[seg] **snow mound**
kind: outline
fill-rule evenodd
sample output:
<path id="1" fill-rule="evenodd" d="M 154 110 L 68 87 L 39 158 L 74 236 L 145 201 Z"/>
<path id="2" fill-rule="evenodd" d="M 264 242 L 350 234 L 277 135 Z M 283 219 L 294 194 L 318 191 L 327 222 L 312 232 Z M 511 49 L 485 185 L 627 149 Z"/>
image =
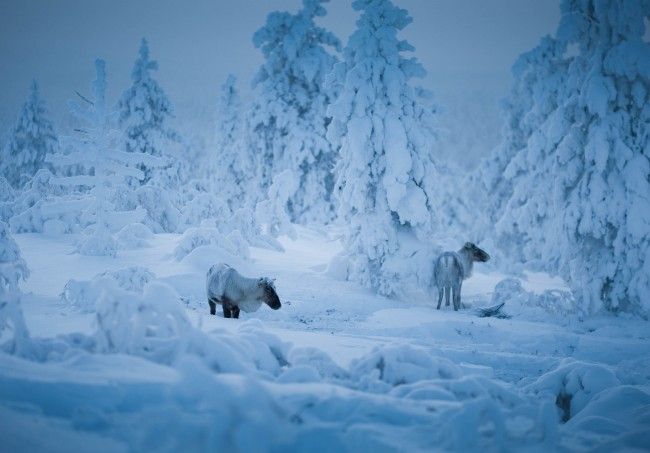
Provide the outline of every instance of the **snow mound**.
<path id="1" fill-rule="evenodd" d="M 140 223 L 133 223 L 124 226 L 115 236 L 119 249 L 127 250 L 149 246 L 149 240 L 153 238 L 153 233 L 147 226 Z"/>
<path id="2" fill-rule="evenodd" d="M 601 392 L 607 389 L 621 385 L 613 370 L 605 365 L 573 361 L 567 359 L 554 370 L 544 374 L 535 381 L 527 386 L 527 390 L 534 393 L 554 400 L 557 406 L 561 420 L 565 422 L 569 420 L 585 408 L 592 399 Z"/>
<path id="3" fill-rule="evenodd" d="M 196 249 L 202 246 L 210 245 L 219 247 L 229 254 L 235 256 L 245 259 L 249 259 L 250 253 L 247 244 L 240 234 L 233 232 L 226 237 L 220 233 L 218 229 L 206 227 L 197 227 L 193 228 L 188 228 L 181 237 L 174 251 L 175 258 L 180 261 Z"/>
<path id="4" fill-rule="evenodd" d="M 72 279 L 67 282 L 60 296 L 63 303 L 80 311 L 88 313 L 95 311 L 97 302 L 105 291 L 112 291 L 115 285 L 122 290 L 131 292 L 142 293 L 144 286 L 156 278 L 154 274 L 146 268 L 138 266 L 134 266 L 106 272 L 97 275 L 89 281 L 79 281 Z"/>
<path id="5" fill-rule="evenodd" d="M 350 378 L 357 382 L 360 388 L 375 391 L 386 391 L 393 387 L 428 379 L 440 378 L 444 379 L 459 378 L 462 374 L 461 370 L 452 362 L 445 358 L 434 356 L 424 349 L 404 344 L 405 345 L 385 345 L 374 348 L 371 352 L 353 361 L 350 366 Z"/>

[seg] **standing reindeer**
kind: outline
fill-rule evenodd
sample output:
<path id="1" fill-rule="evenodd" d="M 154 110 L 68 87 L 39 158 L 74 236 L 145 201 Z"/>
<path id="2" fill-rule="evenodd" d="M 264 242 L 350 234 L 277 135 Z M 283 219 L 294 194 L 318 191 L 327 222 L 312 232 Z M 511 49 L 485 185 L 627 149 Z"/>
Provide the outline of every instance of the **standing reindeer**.
<path id="1" fill-rule="evenodd" d="M 207 274 L 207 281 L 206 285 L 208 302 L 210 307 L 210 315 L 216 315 L 216 304 L 222 305 L 224 318 L 239 318 L 240 309 L 248 313 L 258 310 L 262 303 L 265 303 L 274 310 L 280 309 L 281 303 L 272 280 L 264 277 L 260 278 L 245 278 L 235 270 L 226 264 L 220 263 L 211 267 Z"/>
<path id="2" fill-rule="evenodd" d="M 453 288 L 453 296 L 454 310 L 457 311 L 460 307 L 462 281 L 470 277 L 473 269 L 473 262 L 487 262 L 491 257 L 484 251 L 471 242 L 467 242 L 458 252 L 445 252 L 438 257 L 434 266 L 434 282 L 438 289 L 438 300 L 437 309 L 440 309 L 444 293 L 446 301 L 446 306 L 450 305 L 450 294 Z"/>

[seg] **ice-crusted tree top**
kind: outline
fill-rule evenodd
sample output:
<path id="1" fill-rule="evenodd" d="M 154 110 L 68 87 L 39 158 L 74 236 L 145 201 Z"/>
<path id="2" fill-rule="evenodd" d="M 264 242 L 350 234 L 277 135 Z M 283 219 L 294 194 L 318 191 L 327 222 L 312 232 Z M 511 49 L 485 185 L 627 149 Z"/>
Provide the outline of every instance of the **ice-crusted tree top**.
<path id="1" fill-rule="evenodd" d="M 154 155 L 161 155 L 162 151 L 159 140 L 164 138 L 171 139 L 176 139 L 176 134 L 167 123 L 172 116 L 172 106 L 167 96 L 156 80 L 152 76 L 151 71 L 158 70 L 158 63 L 150 58 L 147 40 L 143 38 L 140 47 L 138 55 L 131 74 L 132 86 L 124 92 L 119 102 L 120 116 L 120 124 L 125 127 L 126 141 L 126 150 L 132 152 L 136 151 Z"/>
<path id="2" fill-rule="evenodd" d="M 58 139 L 52 122 L 48 119 L 46 108 L 36 81 L 32 81 L 29 95 L 14 126 L 11 131 L 3 151 L 0 166 L 7 180 L 15 187 L 21 186 L 27 178 L 35 174 L 37 170 L 44 166 L 45 156 L 56 151 L 58 144 Z"/>

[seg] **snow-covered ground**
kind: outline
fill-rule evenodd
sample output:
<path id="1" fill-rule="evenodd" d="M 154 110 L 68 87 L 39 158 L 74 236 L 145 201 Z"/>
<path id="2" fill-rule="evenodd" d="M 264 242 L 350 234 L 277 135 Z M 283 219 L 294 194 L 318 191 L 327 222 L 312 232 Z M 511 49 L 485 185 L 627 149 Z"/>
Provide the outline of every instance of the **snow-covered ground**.
<path id="1" fill-rule="evenodd" d="M 622 448 L 647 450 L 650 443 L 650 330 L 647 322 L 633 317 L 602 316 L 584 319 L 539 305 L 507 300 L 504 309 L 511 319 L 479 318 L 473 307 L 490 305 L 495 285 L 506 277 L 478 264 L 473 277 L 464 284 L 465 310 L 435 309 L 434 297 L 421 294 L 408 301 L 382 298 L 352 283 L 333 279 L 327 265 L 341 247 L 334 232 L 298 228 L 298 240 L 281 240 L 286 252 L 252 248 L 251 260 L 232 263 L 245 275 L 274 277 L 284 307 L 275 312 L 265 307 L 238 320 L 209 315 L 204 293 L 206 270 L 221 254 L 214 246 L 199 247 L 179 261 L 174 254 L 180 235 L 156 234 L 148 247 L 119 252 L 117 258 L 84 256 L 74 253 L 74 235 L 52 237 L 40 234 L 14 235 L 32 274 L 24 285 L 23 311 L 34 342 L 45 352 L 30 360 L 0 353 L 0 451 L 73 451 L 182 450 L 273 451 L 285 448 L 322 451 L 463 450 L 609 450 Z M 68 280 L 89 281 L 99 273 L 134 266 L 144 267 L 156 276 L 146 277 L 171 286 L 180 297 L 171 309 L 157 314 L 169 319 L 178 307 L 192 324 L 138 350 L 115 346 L 101 349 L 96 303 L 106 308 L 105 295 L 89 292 L 86 310 L 63 302 L 61 295 Z M 563 290 L 562 282 L 541 274 L 528 274 L 523 284 L 527 297 L 551 289 Z M 158 288 L 139 299 L 141 312 L 168 293 Z M 137 331 L 138 313 L 120 319 L 127 336 Z M 164 322 L 152 317 L 158 327 Z"/>

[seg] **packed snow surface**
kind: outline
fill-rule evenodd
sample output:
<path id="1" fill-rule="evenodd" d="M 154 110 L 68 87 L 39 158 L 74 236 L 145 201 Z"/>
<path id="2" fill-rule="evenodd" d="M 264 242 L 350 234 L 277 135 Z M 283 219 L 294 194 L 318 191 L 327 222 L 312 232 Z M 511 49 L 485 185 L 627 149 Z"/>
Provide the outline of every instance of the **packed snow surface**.
<path id="1" fill-rule="evenodd" d="M 209 266 L 230 256 L 217 241 L 186 248 L 187 234 L 147 234 L 141 246 L 121 248 L 116 257 L 75 254 L 76 236 L 30 233 L 13 235 L 31 272 L 23 287 L 22 307 L 31 337 L 21 353 L 0 352 L 0 438 L 5 451 L 277 451 L 283 449 L 331 451 L 534 450 L 647 449 L 650 444 L 650 343 L 648 322 L 629 315 L 602 315 L 581 319 L 562 283 L 543 274 L 502 275 L 481 264 L 463 287 L 463 310 L 435 310 L 434 295 L 416 294 L 409 300 L 386 299 L 350 282 L 338 280 L 330 262 L 341 251 L 340 232 L 333 227 L 323 232 L 296 226 L 296 240 L 279 237 L 285 252 L 251 247 L 249 256 L 229 263 L 245 276 L 274 278 L 283 306 L 275 312 L 263 306 L 255 313 L 242 313 L 240 320 L 210 316 L 205 294 L 205 275 Z M 477 316 L 475 308 L 502 303 L 509 319 Z"/>

